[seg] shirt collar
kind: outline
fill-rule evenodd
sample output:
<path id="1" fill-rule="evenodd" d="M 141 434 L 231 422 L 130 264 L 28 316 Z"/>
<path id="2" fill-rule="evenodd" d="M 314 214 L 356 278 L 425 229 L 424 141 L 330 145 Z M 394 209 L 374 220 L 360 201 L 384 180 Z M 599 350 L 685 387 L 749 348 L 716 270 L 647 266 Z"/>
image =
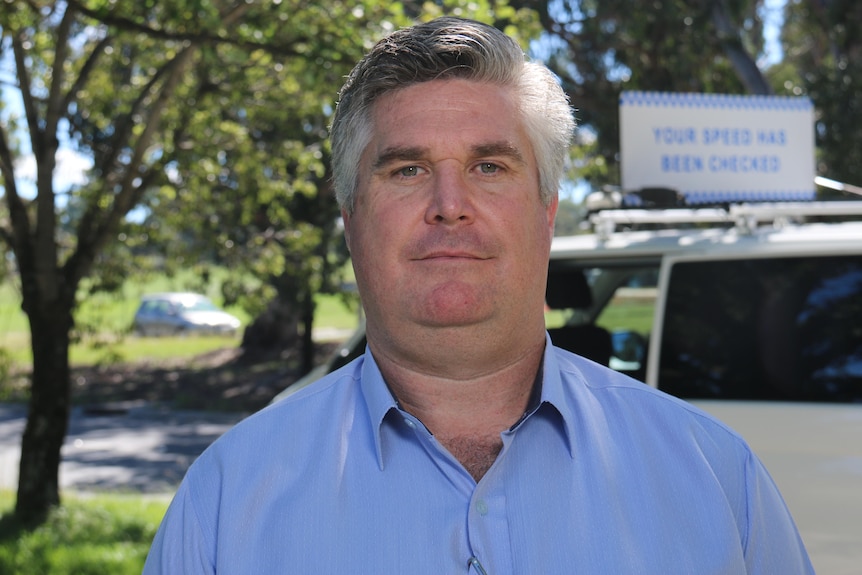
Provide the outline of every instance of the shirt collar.
<path id="1" fill-rule="evenodd" d="M 562 425 L 570 456 L 574 458 L 575 432 L 576 423 L 575 418 L 575 412 L 571 403 L 571 394 L 566 392 L 566 385 L 561 374 L 561 368 L 553 345 L 548 334 L 546 332 L 546 343 L 543 361 L 543 371 L 541 395 L 539 408 L 545 405 L 553 407 L 559 415 Z M 577 375 L 582 381 L 582 375 Z M 569 373 L 570 377 L 575 374 Z"/>
<path id="2" fill-rule="evenodd" d="M 568 403 L 558 361 L 549 337 L 546 333 L 546 343 L 543 360 L 541 380 L 536 383 L 541 386 L 540 399 L 531 398 L 527 415 L 512 428 L 516 429 L 546 405 L 553 407 L 561 419 L 565 438 L 570 455 L 574 457 L 574 448 L 575 428 L 574 413 Z M 375 447 L 379 465 L 383 469 L 383 455 L 384 449 L 381 428 L 385 419 L 391 413 L 400 411 L 397 402 L 386 384 L 370 350 L 366 347 L 361 375 L 361 388 L 366 403 L 374 434 Z"/>
<path id="3" fill-rule="evenodd" d="M 398 409 L 397 402 L 386 384 L 369 348 L 366 346 L 361 374 L 361 389 L 367 406 L 371 424 L 374 434 L 375 448 L 380 469 L 384 468 L 383 449 L 381 434 L 381 428 L 384 420 L 389 413 Z"/>

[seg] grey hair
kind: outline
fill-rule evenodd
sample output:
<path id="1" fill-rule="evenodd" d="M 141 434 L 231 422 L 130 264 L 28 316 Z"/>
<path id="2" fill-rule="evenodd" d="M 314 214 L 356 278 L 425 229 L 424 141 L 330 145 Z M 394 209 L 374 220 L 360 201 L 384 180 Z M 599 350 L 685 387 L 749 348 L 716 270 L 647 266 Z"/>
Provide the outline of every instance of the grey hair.
<path id="1" fill-rule="evenodd" d="M 575 123 L 568 100 L 553 74 L 543 65 L 526 60 L 524 53 L 514 40 L 494 27 L 470 20 L 452 17 L 442 17 L 426 23 L 398 30 L 376 44 L 351 72 L 340 92 L 330 131 L 335 192 L 340 207 L 352 214 L 361 156 L 373 136 L 372 114 L 375 101 L 382 95 L 427 81 L 457 78 L 490 83 L 514 88 L 524 126 L 533 147 L 539 170 L 541 200 L 546 206 L 556 197 L 565 159 L 574 131 Z"/>

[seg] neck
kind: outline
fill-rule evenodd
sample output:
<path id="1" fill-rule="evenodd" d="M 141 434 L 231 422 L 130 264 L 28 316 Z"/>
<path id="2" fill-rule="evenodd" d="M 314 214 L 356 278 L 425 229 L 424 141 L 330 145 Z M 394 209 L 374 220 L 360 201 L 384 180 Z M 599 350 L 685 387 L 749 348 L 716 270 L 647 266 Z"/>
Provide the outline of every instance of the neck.
<path id="1" fill-rule="evenodd" d="M 484 370 L 474 365 L 462 378 L 453 373 L 442 374 L 423 371 L 392 360 L 384 354 L 375 353 L 375 358 L 387 383 L 402 407 L 422 421 L 439 442 L 451 452 L 478 481 L 493 462 L 502 445 L 500 434 L 516 423 L 525 413 L 541 363 L 544 350 L 544 338 L 500 368 Z"/>

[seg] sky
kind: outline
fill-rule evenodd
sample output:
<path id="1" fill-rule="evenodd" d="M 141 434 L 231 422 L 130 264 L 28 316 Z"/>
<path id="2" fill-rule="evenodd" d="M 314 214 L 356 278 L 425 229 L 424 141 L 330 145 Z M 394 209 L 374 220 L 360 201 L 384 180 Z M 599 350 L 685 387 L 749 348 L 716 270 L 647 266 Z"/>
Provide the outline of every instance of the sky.
<path id="1" fill-rule="evenodd" d="M 757 62 L 762 66 L 766 66 L 774 64 L 778 62 L 783 58 L 783 54 L 780 39 L 780 33 L 783 23 L 783 10 L 787 0 L 765 0 L 764 5 L 761 11 L 761 17 L 764 23 L 765 55 L 763 62 Z"/>

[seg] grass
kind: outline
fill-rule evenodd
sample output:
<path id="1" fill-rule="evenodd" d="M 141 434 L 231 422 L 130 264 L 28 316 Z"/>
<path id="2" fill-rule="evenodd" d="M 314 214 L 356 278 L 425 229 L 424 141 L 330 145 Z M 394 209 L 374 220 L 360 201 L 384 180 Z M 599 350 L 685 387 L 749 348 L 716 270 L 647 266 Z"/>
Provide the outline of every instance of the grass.
<path id="1" fill-rule="evenodd" d="M 596 320 L 596 324 L 612 332 L 619 331 L 634 331 L 646 337 L 650 334 L 652 329 L 654 309 L 655 305 L 654 301 L 630 300 L 623 298 L 615 298 L 611 305 L 607 306 Z M 558 310 L 550 310 L 545 313 L 546 325 L 550 327 L 560 327 L 566 323 L 566 313 Z"/>
<path id="2" fill-rule="evenodd" d="M 191 337 L 137 338 L 129 333 L 132 318 L 142 294 L 158 291 L 176 291 L 188 289 L 190 280 L 158 278 L 144 285 L 125 286 L 120 294 L 98 294 L 86 300 L 79 310 L 78 325 L 98 326 L 98 333 L 90 334 L 71 346 L 70 359 L 73 365 L 86 365 L 107 364 L 122 361 L 153 360 L 191 357 L 214 350 L 238 345 L 241 339 L 211 336 Z M 8 282 L 0 285 L 0 349 L 16 366 L 29 366 L 32 360 L 27 319 L 20 307 L 20 297 Z M 358 323 L 357 312 L 346 305 L 340 296 L 320 295 L 316 298 L 317 306 L 314 326 L 341 329 L 353 329 Z M 226 308 L 229 312 L 240 318 L 245 326 L 251 319 L 241 308 Z M 218 303 L 216 294 L 207 294 Z"/>
<path id="3" fill-rule="evenodd" d="M 318 295 L 315 299 L 316 303 L 315 318 L 315 327 L 321 327 L 343 329 L 352 329 L 356 328 L 359 322 L 358 309 L 348 307 L 340 296 L 326 295 Z"/>
<path id="4" fill-rule="evenodd" d="M 113 575 L 140 574 L 150 545 L 168 504 L 166 499 L 128 495 L 66 496 L 62 507 L 54 510 L 47 521 L 36 529 L 28 530 L 15 523 L 11 514 L 14 504 L 14 494 L 8 491 L 0 491 L 0 572 L 19 575 Z"/>
<path id="5" fill-rule="evenodd" d="M 654 301 L 628 301 L 620 299 L 615 301 L 604 310 L 597 320 L 597 324 L 611 331 L 634 331 L 646 337 L 652 330 L 655 305 Z"/>

